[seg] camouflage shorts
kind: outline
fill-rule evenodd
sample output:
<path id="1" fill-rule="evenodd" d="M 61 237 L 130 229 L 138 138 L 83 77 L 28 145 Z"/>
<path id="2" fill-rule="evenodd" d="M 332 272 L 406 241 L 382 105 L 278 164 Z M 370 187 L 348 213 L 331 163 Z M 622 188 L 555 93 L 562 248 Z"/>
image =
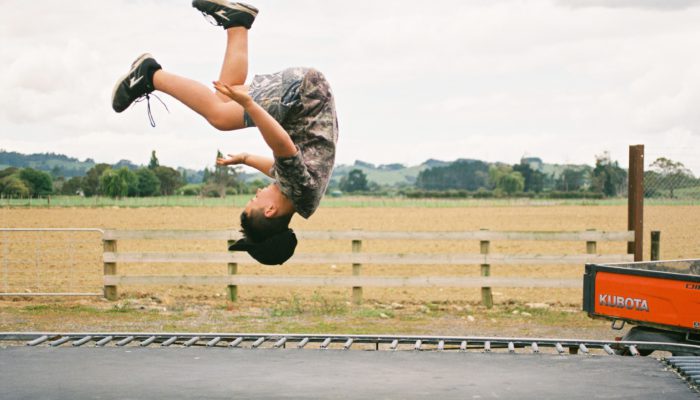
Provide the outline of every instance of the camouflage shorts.
<path id="1" fill-rule="evenodd" d="M 311 68 L 290 68 L 277 73 L 255 76 L 250 86 L 251 97 L 289 132 L 290 136 L 295 139 L 297 129 L 310 129 L 316 131 L 314 135 L 320 135 L 333 142 L 337 142 L 337 118 L 330 86 L 321 72 Z M 246 127 L 255 127 L 254 123 L 246 111 L 243 116 Z"/>

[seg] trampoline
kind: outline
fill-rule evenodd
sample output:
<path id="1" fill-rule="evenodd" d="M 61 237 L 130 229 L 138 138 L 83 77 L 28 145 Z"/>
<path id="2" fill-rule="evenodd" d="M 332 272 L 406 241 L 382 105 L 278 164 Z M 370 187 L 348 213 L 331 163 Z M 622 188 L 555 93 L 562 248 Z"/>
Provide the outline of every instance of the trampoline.
<path id="1" fill-rule="evenodd" d="M 311 398 L 378 399 L 550 399 L 555 398 L 578 399 L 602 398 L 627 399 L 698 399 L 692 371 L 700 362 L 700 357 L 692 356 L 665 358 L 618 356 L 614 350 L 649 346 L 645 343 L 544 339 L 456 337 L 239 334 L 79 333 L 0 333 L 0 386 L 3 399 L 233 399 L 307 399 Z M 698 346 L 657 344 L 658 348 L 668 351 L 700 351 Z"/>

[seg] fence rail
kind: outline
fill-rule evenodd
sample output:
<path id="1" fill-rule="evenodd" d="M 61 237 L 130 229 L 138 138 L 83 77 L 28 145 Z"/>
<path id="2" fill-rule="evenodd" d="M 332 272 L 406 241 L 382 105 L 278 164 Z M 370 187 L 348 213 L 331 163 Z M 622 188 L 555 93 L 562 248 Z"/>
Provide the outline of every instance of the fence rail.
<path id="1" fill-rule="evenodd" d="M 503 232 L 486 230 L 454 232 L 386 232 L 353 230 L 349 231 L 303 231 L 296 234 L 302 240 L 351 240 L 351 252 L 343 253 L 297 254 L 285 263 L 293 265 L 352 264 L 352 276 L 338 277 L 316 276 L 277 276 L 237 275 L 238 264 L 257 263 L 245 253 L 233 252 L 118 252 L 117 247 L 118 240 L 217 240 L 228 243 L 241 237 L 239 232 L 227 230 L 213 231 L 127 230 L 104 230 L 104 294 L 109 299 L 116 299 L 118 285 L 227 285 L 230 299 L 236 301 L 239 285 L 352 287 L 353 302 L 361 303 L 363 287 L 436 287 L 481 288 L 483 303 L 489 307 L 493 304 L 491 287 L 527 287 L 576 288 L 582 286 L 581 279 L 524 278 L 520 277 L 490 277 L 490 264 L 583 264 L 587 262 L 608 263 L 633 261 L 633 254 L 597 254 L 597 242 L 628 242 L 634 239 L 634 231 L 610 232 L 592 230 L 572 232 Z M 454 253 L 426 254 L 410 253 L 362 253 L 363 240 L 450 241 L 479 241 L 479 253 L 472 254 Z M 176 276 L 134 276 L 117 274 L 117 266 L 123 263 L 227 263 L 229 275 L 205 276 L 186 275 Z M 361 276 L 365 264 L 394 265 L 481 265 L 480 277 L 448 276 L 377 277 Z M 499 254 L 490 252 L 490 243 L 495 240 L 502 241 L 564 241 L 585 243 L 586 254 Z"/>
<path id="2" fill-rule="evenodd" d="M 541 241 L 634 241 L 634 231 L 614 231 L 616 232 L 590 230 L 586 231 L 561 232 L 501 231 L 490 231 L 486 230 L 449 232 L 440 231 L 430 232 L 371 231 L 349 230 L 351 231 L 302 231 L 296 233 L 299 239 L 316 240 L 480 240 Z M 194 230 L 104 230 L 103 240 L 123 240 L 127 239 L 154 240 L 236 240 L 241 238 L 241 234 L 237 231 L 231 230 L 214 230 L 208 231 Z"/>
<path id="3" fill-rule="evenodd" d="M 423 254 L 401 253 L 388 254 L 362 253 L 324 253 L 320 254 L 299 254 L 288 260 L 285 265 L 325 264 L 332 263 L 348 264 L 352 263 L 371 264 L 416 265 L 477 264 L 491 263 L 506 264 L 582 264 L 587 262 L 608 263 L 628 262 L 632 260 L 631 256 L 621 254 L 605 255 L 595 254 L 591 255 L 583 254 L 579 255 L 499 254 Z M 104 262 L 115 263 L 244 263 L 257 263 L 253 258 L 244 253 L 219 253 L 191 252 L 175 253 L 153 252 L 142 253 L 128 252 L 104 252 L 103 257 Z"/>
<path id="4" fill-rule="evenodd" d="M 188 275 L 184 276 L 105 276 L 105 285 L 135 284 L 148 285 L 174 285 L 178 284 L 197 285 L 255 285 L 278 286 L 316 286 L 339 287 L 454 287 L 458 288 L 497 287 L 521 287 L 574 288 L 581 287 L 582 283 L 581 279 L 534 278 L 468 277 L 433 277 L 429 276 L 409 277 L 366 277 L 357 276 L 335 277 L 303 276 L 290 276 L 286 277 L 276 276 L 243 275 L 227 276 L 199 276 Z"/>

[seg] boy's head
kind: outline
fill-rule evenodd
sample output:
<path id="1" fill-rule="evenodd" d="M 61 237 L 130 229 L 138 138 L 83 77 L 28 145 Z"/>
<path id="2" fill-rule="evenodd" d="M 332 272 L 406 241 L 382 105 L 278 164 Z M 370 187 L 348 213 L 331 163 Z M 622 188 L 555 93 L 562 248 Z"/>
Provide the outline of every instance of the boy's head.
<path id="1" fill-rule="evenodd" d="M 249 201 L 245 209 L 240 215 L 241 230 L 245 237 L 228 248 L 233 251 L 246 251 L 257 260 L 263 264 L 272 265 L 281 264 L 293 255 L 297 242 L 296 237 L 292 230 L 287 227 L 294 213 L 294 208 L 291 202 L 279 189 L 274 183 L 264 188 L 259 189 L 255 197 Z"/>
<path id="2" fill-rule="evenodd" d="M 247 204 L 244 211 L 241 214 L 241 225 L 242 231 L 247 238 L 255 242 L 259 242 L 273 235 L 281 232 L 287 229 L 290 221 L 294 213 L 294 207 L 291 201 L 284 195 L 276 184 L 272 183 L 266 187 L 258 189 L 255 196 Z"/>

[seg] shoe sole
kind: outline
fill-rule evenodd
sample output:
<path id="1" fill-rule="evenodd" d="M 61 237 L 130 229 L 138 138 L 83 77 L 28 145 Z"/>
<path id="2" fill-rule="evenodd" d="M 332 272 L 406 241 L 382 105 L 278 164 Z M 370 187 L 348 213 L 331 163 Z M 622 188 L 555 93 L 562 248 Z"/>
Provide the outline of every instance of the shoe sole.
<path id="1" fill-rule="evenodd" d="M 247 13 L 255 17 L 259 14 L 257 9 L 251 6 L 241 3 L 231 3 L 226 0 L 206 0 L 207 2 L 216 4 L 225 7 L 235 10 Z"/>
<path id="2" fill-rule="evenodd" d="M 131 68 L 128 72 L 118 79 L 113 89 L 112 94 L 112 101 L 114 104 L 114 99 L 117 91 L 119 87 L 129 75 L 133 72 L 148 58 L 153 58 L 150 53 L 144 53 L 138 57 L 132 64 Z"/>

